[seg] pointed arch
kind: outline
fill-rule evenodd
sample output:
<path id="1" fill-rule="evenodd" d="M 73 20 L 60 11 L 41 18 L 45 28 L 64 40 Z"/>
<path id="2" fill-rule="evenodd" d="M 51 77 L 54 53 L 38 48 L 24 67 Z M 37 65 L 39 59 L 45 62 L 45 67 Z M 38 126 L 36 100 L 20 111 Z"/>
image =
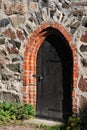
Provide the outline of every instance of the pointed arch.
<path id="1" fill-rule="evenodd" d="M 45 23 L 41 25 L 36 28 L 32 33 L 29 39 L 25 49 L 24 56 L 24 60 L 22 70 L 23 68 L 23 76 L 22 74 L 23 80 L 23 88 L 22 86 L 23 102 L 26 103 L 30 103 L 34 105 L 36 105 L 36 80 L 33 76 L 33 74 L 36 74 L 36 65 L 37 53 L 39 48 L 48 35 L 52 34 L 53 33 L 54 30 L 55 32 L 55 35 L 56 33 L 55 29 L 56 30 L 58 30 L 64 37 L 67 41 L 72 51 L 73 59 L 73 88 L 72 97 L 73 107 L 72 105 L 73 111 L 76 111 L 77 109 L 77 100 L 76 95 L 74 91 L 74 88 L 76 88 L 78 75 L 78 64 L 77 60 L 76 49 L 72 42 L 72 38 L 65 28 L 60 24 L 56 23 Z M 53 29 L 51 32 L 50 29 L 47 28 L 51 28 Z M 48 31 L 46 30 L 48 29 Z"/>

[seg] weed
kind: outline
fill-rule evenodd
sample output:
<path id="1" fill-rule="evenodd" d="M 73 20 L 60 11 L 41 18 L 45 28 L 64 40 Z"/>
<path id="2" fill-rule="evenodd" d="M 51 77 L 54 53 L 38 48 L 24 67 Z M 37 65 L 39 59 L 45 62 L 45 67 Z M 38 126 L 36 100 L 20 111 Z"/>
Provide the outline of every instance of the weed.
<path id="1" fill-rule="evenodd" d="M 35 115 L 35 111 L 33 106 L 29 104 L 26 104 L 24 105 L 20 103 L 17 103 L 15 104 L 4 101 L 1 103 L 0 104 L 0 124 L 1 126 L 4 122 L 4 124 L 11 121 L 11 120 L 15 120 L 13 121 L 17 120 L 21 120 L 28 119 L 33 116 Z"/>
<path id="2" fill-rule="evenodd" d="M 38 126 L 39 129 L 44 130 L 60 130 L 60 126 L 59 125 L 51 126 L 47 126 L 42 124 Z"/>

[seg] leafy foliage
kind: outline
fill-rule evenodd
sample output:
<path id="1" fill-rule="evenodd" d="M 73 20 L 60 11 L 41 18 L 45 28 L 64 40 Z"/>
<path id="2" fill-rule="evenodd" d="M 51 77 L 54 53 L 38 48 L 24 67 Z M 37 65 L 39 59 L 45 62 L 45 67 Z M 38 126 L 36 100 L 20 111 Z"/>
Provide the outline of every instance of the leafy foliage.
<path id="1" fill-rule="evenodd" d="M 78 117 L 77 114 L 75 114 L 69 117 L 68 121 L 66 121 L 68 122 L 63 125 L 65 126 L 60 129 L 63 130 L 87 130 L 87 108 L 84 109 L 80 111 L 80 115 Z"/>
<path id="2" fill-rule="evenodd" d="M 33 106 L 29 104 L 25 104 L 25 105 L 19 103 L 15 104 L 4 101 L 2 102 L 4 103 L 0 103 L 0 125 L 3 121 L 3 123 L 9 122 L 11 120 L 18 120 L 29 119 L 30 117 L 35 115 L 35 111 Z"/>
<path id="3" fill-rule="evenodd" d="M 15 104 L 4 101 L 1 103 L 0 104 L 0 125 L 3 124 L 7 124 L 5 123 L 13 121 L 17 122 L 16 121 L 18 122 L 19 119 L 19 121 L 21 120 L 28 119 L 33 116 L 35 116 L 35 113 L 34 106 L 30 105 L 31 104 L 26 104 L 24 105 L 20 103 L 17 103 Z M 39 129 L 44 130 L 87 130 L 87 107 L 83 108 L 85 109 L 80 110 L 80 114 L 78 117 L 75 113 L 73 116 L 70 116 L 67 122 L 68 123 L 62 124 L 64 125 L 48 126 L 41 125 L 40 124 Z"/>
<path id="4" fill-rule="evenodd" d="M 80 128 L 81 126 L 80 130 L 87 130 L 87 107 L 86 104 L 82 110 L 80 110 L 81 125 Z"/>
<path id="5" fill-rule="evenodd" d="M 81 118 L 75 115 L 71 116 L 73 117 L 69 117 L 67 124 L 67 130 L 80 130 Z"/>
<path id="6" fill-rule="evenodd" d="M 39 129 L 44 130 L 61 130 L 59 125 L 51 126 L 46 126 L 42 124 L 39 126 Z"/>

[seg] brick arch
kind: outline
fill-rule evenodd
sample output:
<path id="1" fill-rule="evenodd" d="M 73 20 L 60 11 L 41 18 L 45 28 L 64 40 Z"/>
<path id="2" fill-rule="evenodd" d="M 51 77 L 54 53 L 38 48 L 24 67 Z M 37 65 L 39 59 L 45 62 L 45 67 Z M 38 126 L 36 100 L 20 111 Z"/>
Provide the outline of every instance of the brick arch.
<path id="1" fill-rule="evenodd" d="M 29 39 L 25 49 L 24 56 L 24 60 L 22 70 L 23 68 L 23 88 L 22 86 L 23 102 L 26 103 L 30 103 L 34 105 L 36 105 L 36 80 L 33 76 L 33 74 L 36 74 L 36 63 L 37 53 L 39 48 L 45 39 L 51 32 L 46 33 L 46 29 L 50 27 L 59 31 L 65 38 L 67 40 L 70 47 L 72 51 L 73 57 L 73 90 L 72 94 L 73 104 L 72 109 L 73 107 L 73 111 L 76 111 L 77 107 L 77 100 L 76 95 L 74 89 L 74 88 L 78 87 L 76 86 L 77 84 L 78 72 L 78 65 L 77 60 L 76 49 L 74 45 L 72 43 L 72 38 L 63 26 L 57 23 L 50 24 L 46 23 L 41 25 L 38 28 L 33 31 Z"/>

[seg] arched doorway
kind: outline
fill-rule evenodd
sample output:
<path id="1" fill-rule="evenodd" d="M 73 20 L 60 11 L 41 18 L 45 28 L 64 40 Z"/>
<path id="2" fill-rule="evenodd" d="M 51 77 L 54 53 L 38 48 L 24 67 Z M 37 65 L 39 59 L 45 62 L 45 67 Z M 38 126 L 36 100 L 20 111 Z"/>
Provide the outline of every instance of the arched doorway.
<path id="1" fill-rule="evenodd" d="M 60 74 L 62 76 L 60 76 L 63 82 L 62 81 L 62 85 L 60 85 L 62 89 L 62 94 L 63 94 L 61 99 L 63 99 L 61 106 L 62 110 L 61 108 L 62 114 L 61 119 L 65 119 L 66 118 L 73 112 L 77 112 L 77 99 L 75 91 L 74 91 L 77 86 L 78 72 L 78 64 L 77 60 L 76 49 L 74 45 L 72 43 L 72 38 L 63 26 L 57 23 L 46 23 L 41 25 L 36 29 L 34 30 L 30 37 L 26 46 L 26 48 L 24 54 L 23 71 L 23 85 L 22 89 L 23 97 L 23 103 L 30 103 L 34 105 L 36 109 L 37 105 L 37 99 L 38 101 L 37 92 L 38 92 L 37 87 L 38 89 L 37 84 L 38 86 L 37 78 L 44 78 L 36 75 L 38 71 L 37 68 L 39 51 L 44 44 L 47 45 L 43 42 L 48 42 L 48 45 L 51 45 L 49 46 L 53 47 L 53 53 L 56 52 L 57 58 L 59 58 L 61 62 L 59 63 L 61 63 L 60 67 L 62 70 Z M 73 91 L 72 89 L 73 87 Z M 53 116 L 52 118 L 54 118 Z M 69 105 L 66 105 L 67 104 Z M 37 110 L 38 112 L 38 109 Z"/>
<path id="2" fill-rule="evenodd" d="M 72 111 L 72 93 L 73 69 L 73 61 L 71 48 L 66 40 L 60 32 L 51 28 L 49 28 L 47 29 L 51 31 L 49 32 L 56 32 L 47 36 L 47 37 L 42 44 L 39 49 L 37 56 L 37 75 L 36 73 L 37 81 L 37 95 L 36 106 L 36 110 L 37 116 L 46 118 L 53 119 L 63 120 L 67 118 L 71 115 Z"/>

